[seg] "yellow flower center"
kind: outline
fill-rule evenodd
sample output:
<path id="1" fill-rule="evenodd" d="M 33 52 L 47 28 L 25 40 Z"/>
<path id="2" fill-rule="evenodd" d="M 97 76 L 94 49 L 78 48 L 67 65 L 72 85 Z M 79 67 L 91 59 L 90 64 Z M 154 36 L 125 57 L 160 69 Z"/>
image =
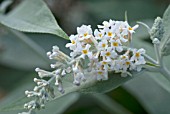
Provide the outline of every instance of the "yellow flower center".
<path id="1" fill-rule="evenodd" d="M 122 59 L 126 59 L 126 56 L 122 56 Z"/>
<path id="2" fill-rule="evenodd" d="M 113 42 L 113 46 L 117 47 L 118 46 L 118 42 Z"/>
<path id="3" fill-rule="evenodd" d="M 98 74 L 102 75 L 104 73 L 102 71 L 98 71 Z"/>
<path id="4" fill-rule="evenodd" d="M 86 37 L 88 34 L 89 33 L 84 33 L 84 37 Z"/>
<path id="5" fill-rule="evenodd" d="M 130 27 L 127 29 L 132 30 L 134 29 Z"/>
<path id="6" fill-rule="evenodd" d="M 108 52 L 107 51 L 106 56 L 110 56 L 111 54 L 112 53 Z"/>
<path id="7" fill-rule="evenodd" d="M 112 32 L 108 32 L 108 36 L 111 37 L 112 36 Z"/>
<path id="8" fill-rule="evenodd" d="M 83 55 L 84 54 L 87 54 L 88 52 L 88 50 L 82 50 Z"/>
<path id="9" fill-rule="evenodd" d="M 130 65 L 130 61 L 129 63 L 127 60 L 126 65 Z"/>
<path id="10" fill-rule="evenodd" d="M 138 58 L 140 55 L 140 53 L 138 52 L 134 55 Z"/>
<path id="11" fill-rule="evenodd" d="M 107 62 L 103 61 L 102 63 L 103 65 L 107 64 Z"/>
<path id="12" fill-rule="evenodd" d="M 106 44 L 102 44 L 103 49 L 105 46 L 106 48 Z"/>
<path id="13" fill-rule="evenodd" d="M 75 44 L 75 41 L 74 40 L 70 41 L 73 43 L 71 44 Z"/>
<path id="14" fill-rule="evenodd" d="M 102 34 L 99 34 L 99 37 L 102 37 Z"/>

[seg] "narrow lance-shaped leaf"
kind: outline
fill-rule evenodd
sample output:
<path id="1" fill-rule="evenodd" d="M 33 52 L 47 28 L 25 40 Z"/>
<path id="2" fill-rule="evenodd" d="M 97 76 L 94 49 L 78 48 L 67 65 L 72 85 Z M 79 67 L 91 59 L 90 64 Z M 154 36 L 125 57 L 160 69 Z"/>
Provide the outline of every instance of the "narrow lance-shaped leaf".
<path id="1" fill-rule="evenodd" d="M 53 15 L 47 6 L 43 1 L 44 0 L 25 0 L 15 9 L 8 14 L 3 16 L 1 16 L 0 21 L 2 24 L 8 27 L 21 31 L 25 32 L 42 33 L 47 33 L 57 35 L 63 38 L 68 39 L 68 37 L 66 33 L 60 28 Z"/>

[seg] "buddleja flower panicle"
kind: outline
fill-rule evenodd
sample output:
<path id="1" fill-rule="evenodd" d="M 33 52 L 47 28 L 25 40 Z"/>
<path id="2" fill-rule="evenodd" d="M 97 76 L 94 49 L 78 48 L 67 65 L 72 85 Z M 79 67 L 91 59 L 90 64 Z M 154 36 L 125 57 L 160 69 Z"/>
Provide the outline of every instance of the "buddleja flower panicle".
<path id="1" fill-rule="evenodd" d="M 70 35 L 69 40 L 70 38 L 70 43 L 67 43 L 65 46 L 71 50 L 70 56 L 63 53 L 57 46 L 53 46 L 52 52 L 47 52 L 47 56 L 57 62 L 51 65 L 51 68 L 56 69 L 51 72 L 43 70 L 44 69 L 36 68 L 35 71 L 39 74 L 40 79 L 33 79 L 37 84 L 33 91 L 26 91 L 25 94 L 29 97 L 36 97 L 36 99 L 28 103 L 26 103 L 24 107 L 30 110 L 29 113 L 31 113 L 31 110 L 38 108 L 44 108 L 45 104 L 51 98 L 55 98 L 54 89 L 50 84 L 55 79 L 55 84 L 60 92 L 64 94 L 64 89 L 62 85 L 62 77 L 68 74 L 72 74 L 73 78 L 74 78 L 73 83 L 80 86 L 82 81 L 86 81 L 86 75 L 85 71 L 92 72 L 90 73 L 94 76 L 90 79 L 103 80 L 109 80 L 108 72 L 120 73 L 122 77 L 126 77 L 127 75 L 131 75 L 130 71 L 135 71 L 140 72 L 143 66 L 146 62 L 144 57 L 145 51 L 144 49 L 139 49 L 131 48 L 130 46 L 132 39 L 132 35 L 136 32 L 134 31 L 138 28 L 138 24 L 133 27 L 130 26 L 127 21 L 118 21 L 110 20 L 108 21 L 103 21 L 102 25 L 98 25 L 98 29 L 95 29 L 93 33 L 90 25 L 82 25 L 81 27 L 77 27 L 77 34 L 73 35 Z M 84 69 L 84 64 L 82 64 L 82 61 L 87 61 L 88 68 Z M 50 78 L 48 81 L 44 80 L 44 76 Z"/>

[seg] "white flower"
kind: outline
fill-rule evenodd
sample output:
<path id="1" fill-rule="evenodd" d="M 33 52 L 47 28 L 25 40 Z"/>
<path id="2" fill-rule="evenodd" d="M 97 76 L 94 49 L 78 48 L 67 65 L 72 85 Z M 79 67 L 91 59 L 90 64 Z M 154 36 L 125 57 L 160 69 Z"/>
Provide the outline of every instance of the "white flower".
<path id="1" fill-rule="evenodd" d="M 129 39 L 128 40 L 128 35 L 127 35 L 120 33 L 122 34 L 117 34 L 118 38 L 119 36 L 120 41 L 124 43 L 128 41 Z"/>
<path id="2" fill-rule="evenodd" d="M 133 63 L 128 59 L 127 59 L 123 62 L 122 69 L 123 67 L 123 71 L 127 71 L 127 70 Z"/>
<path id="3" fill-rule="evenodd" d="M 106 40 L 101 40 L 98 44 L 98 50 L 104 50 L 108 48 L 108 41 Z"/>
<path id="4" fill-rule="evenodd" d="M 117 53 L 111 48 L 113 47 L 109 47 L 106 49 L 107 50 L 101 51 L 101 56 L 106 57 L 108 59 L 113 59 L 117 57 Z"/>
<path id="5" fill-rule="evenodd" d="M 113 49 L 119 51 L 117 52 L 122 52 L 123 50 L 122 45 L 120 40 L 118 39 L 114 40 L 116 39 L 111 39 L 110 42 L 111 42 L 111 46 Z"/>
<path id="6" fill-rule="evenodd" d="M 71 51 L 72 50 L 75 50 L 77 46 L 76 47 L 78 37 L 76 36 L 78 35 L 71 35 L 69 38 L 71 42 L 72 43 L 67 43 L 65 47 L 69 47 Z"/>
<path id="7" fill-rule="evenodd" d="M 120 60 L 119 59 L 117 60 L 113 60 L 111 65 L 110 69 L 117 72 L 121 70 L 119 69 L 122 69 L 122 64 Z"/>
<path id="8" fill-rule="evenodd" d="M 108 28 L 106 29 L 105 30 L 106 33 L 105 38 L 109 40 L 110 38 L 114 38 L 115 37 L 115 33 L 112 31 L 113 30 Z"/>
<path id="9" fill-rule="evenodd" d="M 135 31 L 139 26 L 140 25 L 136 25 L 132 27 L 126 22 L 128 21 L 126 21 L 124 22 L 125 26 L 125 29 L 124 27 L 122 33 L 126 35 L 129 33 L 131 34 L 136 32 Z"/>
<path id="10" fill-rule="evenodd" d="M 102 40 L 104 37 L 105 32 L 102 30 L 98 31 L 97 28 L 94 32 L 94 35 L 97 40 Z"/>
<path id="11" fill-rule="evenodd" d="M 145 53 L 145 50 L 142 48 L 138 50 L 136 49 L 133 50 L 133 55 L 130 60 L 132 61 L 136 61 L 135 62 L 136 65 L 145 64 L 146 62 L 143 56 L 141 55 Z"/>
<path id="12" fill-rule="evenodd" d="M 70 53 L 70 56 L 73 58 L 78 55 L 81 54 L 82 48 L 82 44 L 79 42 L 77 42 L 76 47 L 73 51 L 73 52 Z"/>
<path id="13" fill-rule="evenodd" d="M 102 65 L 104 70 L 108 70 L 109 68 L 109 64 L 111 64 L 111 60 L 108 59 L 100 61 L 101 65 Z"/>
<path id="14" fill-rule="evenodd" d="M 120 27 L 122 22 L 120 21 L 115 21 L 114 25 L 111 26 L 111 28 L 112 32 L 116 34 L 116 35 L 119 34 L 120 34 Z"/>
<path id="15" fill-rule="evenodd" d="M 98 25 L 98 28 L 103 28 L 101 29 L 108 28 L 112 25 L 107 21 L 104 21 L 102 24 L 104 25 Z"/>
<path id="16" fill-rule="evenodd" d="M 81 56 L 84 60 L 85 58 L 86 54 L 89 58 L 92 58 L 92 52 L 89 51 L 91 50 L 89 50 L 91 46 L 92 45 L 88 44 L 84 47 L 86 48 L 82 48 L 81 54 L 82 52 Z"/>
<path id="17" fill-rule="evenodd" d="M 129 27 L 128 29 L 130 33 L 134 33 L 135 31 L 139 26 L 140 25 L 136 25 L 132 27 Z"/>
<path id="18" fill-rule="evenodd" d="M 130 69 L 132 69 L 131 65 L 132 67 L 133 65 L 132 61 L 130 61 L 128 55 L 126 54 L 120 56 L 122 66 L 123 72 L 126 72 L 130 66 Z"/>
<path id="19" fill-rule="evenodd" d="M 77 27 L 77 31 L 79 38 L 80 41 L 82 41 L 82 40 L 90 38 L 92 36 L 92 32 L 91 25 L 86 26 L 88 25 L 82 25 L 81 27 Z"/>
<path id="20" fill-rule="evenodd" d="M 106 70 L 96 70 L 96 76 L 97 80 L 108 80 L 108 71 Z"/>
<path id="21" fill-rule="evenodd" d="M 80 81 L 83 80 L 83 81 L 86 80 L 86 79 L 83 72 L 78 64 L 78 62 L 76 62 L 76 65 L 72 65 L 73 72 L 74 78 L 74 79 L 73 83 L 77 85 L 80 85 Z"/>
<path id="22" fill-rule="evenodd" d="M 114 25 L 115 23 L 115 21 L 110 19 L 108 23 L 108 21 L 104 21 L 102 24 L 104 25 L 98 25 L 98 28 L 103 29 L 108 28 Z"/>

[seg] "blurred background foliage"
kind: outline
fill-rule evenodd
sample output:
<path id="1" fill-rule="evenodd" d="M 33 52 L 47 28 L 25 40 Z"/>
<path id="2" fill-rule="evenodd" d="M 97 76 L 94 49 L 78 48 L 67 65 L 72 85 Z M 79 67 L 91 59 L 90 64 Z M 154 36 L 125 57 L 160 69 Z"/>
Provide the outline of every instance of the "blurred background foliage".
<path id="1" fill-rule="evenodd" d="M 71 95 L 64 96 L 63 101 L 62 99 L 52 103 L 47 106 L 48 111 L 44 112 L 45 110 L 41 111 L 40 114 L 56 114 L 60 113 L 71 114 L 121 114 L 124 112 L 131 114 L 169 114 L 170 99 L 169 95 L 170 95 L 169 91 L 163 90 L 161 86 L 150 76 L 144 74 L 144 75 L 136 78 L 132 80 L 120 87 L 103 95 L 99 95 L 97 98 L 92 95 L 87 95 L 76 93 L 74 93 Z M 66 54 L 70 51 L 63 46 L 69 41 L 62 39 L 56 38 L 57 36 L 47 34 L 43 34 L 23 33 L 11 31 L 0 27 L 0 101 L 0 107 L 3 107 L 4 105 L 16 100 L 20 96 L 24 96 L 24 90 L 29 89 L 34 86 L 32 79 L 37 76 L 34 71 L 37 66 L 45 69 L 49 69 L 49 64 L 52 63 L 46 56 L 46 52 L 51 50 L 52 45 L 58 45 Z M 45 1 L 51 10 L 62 29 L 69 35 L 76 33 L 76 27 L 80 26 L 83 24 L 91 25 L 94 30 L 97 26 L 105 20 L 113 19 L 118 20 L 124 20 L 125 10 L 128 14 L 128 21 L 133 25 L 136 21 L 140 21 L 145 22 L 151 26 L 154 20 L 158 16 L 162 17 L 163 14 L 170 2 L 169 0 L 45 0 Z M 149 35 L 144 27 L 141 26 L 136 35 L 140 42 L 144 42 L 151 46 L 150 43 Z M 13 0 L 12 4 L 7 7 L 6 14 L 15 8 L 23 0 Z M 14 114 L 13 110 L 12 112 L 2 112 L 2 114 Z M 34 43 L 37 47 L 30 47 L 29 43 Z M 1 3 L 6 0 L 1 0 L 0 3 Z M 69 104 L 67 102 L 71 100 Z M 49 111 L 50 109 L 51 113 Z"/>

